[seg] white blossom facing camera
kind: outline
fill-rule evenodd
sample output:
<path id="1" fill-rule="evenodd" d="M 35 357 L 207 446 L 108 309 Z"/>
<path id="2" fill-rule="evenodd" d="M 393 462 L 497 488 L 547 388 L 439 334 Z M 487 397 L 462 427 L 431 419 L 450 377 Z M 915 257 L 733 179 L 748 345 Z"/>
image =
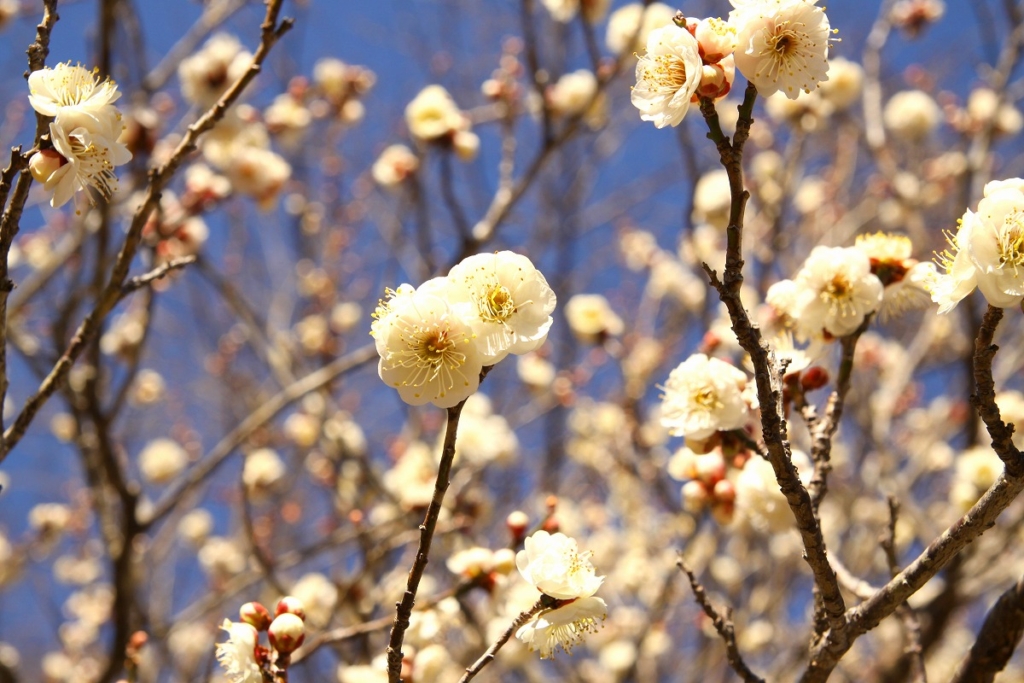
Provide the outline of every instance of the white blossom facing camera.
<path id="1" fill-rule="evenodd" d="M 377 313 L 378 320 L 372 331 L 381 357 L 378 368 L 379 375 L 383 381 L 397 390 L 403 401 L 412 405 L 431 403 L 442 408 L 453 407 L 477 390 L 484 361 L 474 342 L 472 328 L 451 307 L 431 281 L 414 292 L 393 297 L 379 306 Z"/>
<path id="2" fill-rule="evenodd" d="M 798 329 L 802 335 L 812 339 L 821 337 L 823 332 L 835 338 L 851 334 L 863 323 L 865 316 L 878 310 L 883 298 L 883 284 L 871 271 L 870 259 L 865 252 L 855 247 L 847 248 L 817 246 L 811 253 L 795 279 L 797 298 L 794 308 Z"/>
<path id="3" fill-rule="evenodd" d="M 556 298 L 543 275 L 527 257 L 508 251 L 473 255 L 454 266 L 447 277 L 451 285 L 448 294 L 450 303 L 461 306 L 466 320 L 472 328 L 478 350 L 486 365 L 493 365 L 509 354 L 520 355 L 537 349 L 545 340 L 553 320 L 551 316 L 556 304 Z"/>
<path id="4" fill-rule="evenodd" d="M 636 85 L 632 88 L 631 102 L 641 113 L 641 119 L 653 122 L 657 128 L 679 125 L 685 116 L 702 77 L 702 64 L 697 39 L 687 30 L 673 23 L 651 31 L 647 40 L 646 53 L 639 59 L 636 69 Z"/>
<path id="5" fill-rule="evenodd" d="M 116 83 L 108 78 L 98 81 L 98 70 L 91 71 L 79 65 L 61 63 L 51 68 L 44 68 L 31 73 L 28 79 L 30 92 L 29 101 L 34 110 L 45 116 L 54 117 L 58 126 L 68 131 L 81 127 L 91 132 L 115 140 L 122 130 L 121 114 L 112 104 L 120 98 Z"/>
<path id="6" fill-rule="evenodd" d="M 524 540 L 524 549 L 517 553 L 516 564 L 523 577 L 545 595 L 562 600 L 593 596 L 605 578 L 595 575 L 595 569 L 589 559 L 589 553 L 580 553 L 576 540 L 561 533 L 553 534 L 540 530 Z"/>
<path id="7" fill-rule="evenodd" d="M 671 434 L 699 441 L 708 438 L 716 432 L 742 428 L 748 420 L 751 398 L 744 393 L 749 379 L 743 371 L 717 358 L 710 358 L 703 354 L 695 354 L 675 368 L 670 374 L 664 388 L 661 421 Z"/>
<path id="8" fill-rule="evenodd" d="M 819 83 L 827 80 L 829 39 L 831 32 L 829 21 L 823 9 L 815 5 L 813 0 L 731 0 L 735 8 L 730 14 L 730 23 L 736 28 L 737 34 L 735 57 L 736 68 L 756 87 L 759 94 L 766 96 L 781 91 L 794 100 L 801 91 L 809 92 L 817 88 Z"/>

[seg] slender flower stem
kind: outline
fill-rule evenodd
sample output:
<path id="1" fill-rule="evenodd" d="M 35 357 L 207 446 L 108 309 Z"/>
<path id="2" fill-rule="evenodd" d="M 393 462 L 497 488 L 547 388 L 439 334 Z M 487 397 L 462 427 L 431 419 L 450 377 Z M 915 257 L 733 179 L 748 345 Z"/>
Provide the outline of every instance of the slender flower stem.
<path id="1" fill-rule="evenodd" d="M 403 657 L 402 648 L 405 633 L 408 627 L 418 588 L 428 562 L 430 549 L 434 532 L 450 480 L 455 451 L 456 435 L 461 412 L 466 399 L 447 410 L 447 422 L 442 454 L 433 494 L 423 522 L 420 526 L 420 538 L 416 556 L 408 577 L 406 591 L 397 607 L 386 653 L 387 659 L 389 683 L 401 683 L 401 669 Z M 480 376 L 482 381 L 493 365 L 483 368 Z"/>
<path id="2" fill-rule="evenodd" d="M 539 612 L 546 607 L 548 600 L 547 596 L 544 596 L 528 610 L 521 613 L 479 659 L 466 669 L 466 673 L 460 678 L 458 683 L 467 683 L 475 677 L 484 668 L 493 661 L 498 651 L 503 647 L 516 631 L 528 622 Z"/>

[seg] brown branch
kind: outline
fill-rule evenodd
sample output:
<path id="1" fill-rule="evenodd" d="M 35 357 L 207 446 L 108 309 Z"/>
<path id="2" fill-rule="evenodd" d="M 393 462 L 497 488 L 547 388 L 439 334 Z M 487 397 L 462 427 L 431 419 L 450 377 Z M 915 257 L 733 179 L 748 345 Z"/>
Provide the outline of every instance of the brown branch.
<path id="1" fill-rule="evenodd" d="M 153 210 L 157 207 L 162 191 L 190 153 L 196 150 L 201 136 L 215 125 L 238 99 L 244 90 L 258 74 L 270 50 L 293 25 L 293 21 L 287 18 L 278 21 L 283 0 L 267 0 L 266 16 L 261 26 L 261 41 L 249 68 L 228 90 L 216 104 L 189 127 L 177 147 L 166 162 L 151 173 L 143 202 L 135 213 L 109 279 L 92 310 L 79 325 L 65 351 L 34 393 L 27 400 L 11 426 L 6 430 L 0 454 L 0 464 L 20 440 L 42 406 L 66 380 L 71 368 L 90 340 L 98 333 L 104 320 L 120 299 L 123 285 L 140 242 L 143 228 Z"/>
<path id="2" fill-rule="evenodd" d="M 123 297 L 139 289 L 147 286 L 158 280 L 163 278 L 173 271 L 181 269 L 195 262 L 197 257 L 193 255 L 170 260 L 148 272 L 142 275 L 134 277 L 125 282 L 121 289 Z"/>
<path id="3" fill-rule="evenodd" d="M 1002 421 L 999 409 L 995 402 L 995 390 L 992 372 L 992 362 L 998 347 L 992 344 L 996 328 L 1003 315 L 1003 310 L 989 305 L 984 317 L 975 343 L 974 364 L 973 372 L 976 392 L 971 396 L 971 403 L 985 424 L 992 439 L 992 446 L 1006 467 L 1009 474 L 1014 477 L 1024 476 L 1024 459 L 1012 440 L 1014 426 Z"/>
<path id="4" fill-rule="evenodd" d="M 752 672 L 743 660 L 736 642 L 734 625 L 731 619 L 731 611 L 727 607 L 724 615 L 718 611 L 708 598 L 704 589 L 692 570 L 680 554 L 677 565 L 681 571 L 685 573 L 688 579 L 696 600 L 706 614 L 711 619 L 715 629 L 725 644 L 728 662 L 734 671 L 747 683 L 764 683 L 764 680 Z"/>
<path id="5" fill-rule="evenodd" d="M 992 683 L 997 673 L 1003 670 L 1012 656 L 1024 633 L 1024 577 L 1002 594 L 988 612 L 974 644 L 958 668 L 950 683 Z"/>
<path id="6" fill-rule="evenodd" d="M 701 99 L 700 108 L 709 128 L 708 138 L 716 144 L 721 162 L 728 174 L 732 200 L 729 220 L 725 269 L 721 279 L 705 263 L 705 269 L 713 286 L 728 309 L 734 333 L 753 363 L 761 415 L 762 437 L 780 488 L 794 514 L 805 550 L 804 557 L 812 572 L 818 598 L 815 613 L 816 632 L 821 633 L 829 626 L 842 629 L 845 605 L 835 573 L 828 560 L 825 543 L 812 501 L 793 464 L 781 402 L 781 380 L 772 355 L 742 304 L 740 292 L 743 281 L 742 234 L 746 202 L 750 195 L 743 187 L 742 152 L 753 120 L 752 111 L 757 95 L 756 89 L 748 84 L 743 101 L 739 108 L 739 117 L 732 142 L 723 132 L 714 103 L 706 98 Z"/>
<path id="7" fill-rule="evenodd" d="M 346 640 L 383 629 L 392 624 L 394 620 L 390 617 L 383 617 L 378 619 L 353 626 L 338 628 L 328 631 L 309 641 L 293 654 L 291 658 L 291 664 L 296 665 L 325 645 L 339 643 Z"/>
<path id="8" fill-rule="evenodd" d="M 498 651 L 503 647 L 516 631 L 527 623 L 539 612 L 547 606 L 551 599 L 546 595 L 541 597 L 530 609 L 519 614 L 495 642 L 487 649 L 485 653 L 466 669 L 466 673 L 460 678 L 458 683 L 467 683 L 471 680 L 493 661 Z"/>
<path id="9" fill-rule="evenodd" d="M 1012 431 L 1001 419 L 994 398 L 994 384 L 991 373 L 992 361 L 997 347 L 991 343 L 1002 314 L 1001 309 L 989 307 L 976 340 L 974 373 L 977 389 L 972 401 L 988 427 L 993 447 L 1005 465 L 1005 470 L 972 508 L 938 537 L 909 565 L 894 577 L 873 596 L 847 613 L 844 628 L 831 630 L 812 650 L 810 664 L 800 679 L 801 683 L 824 683 L 841 658 L 859 636 L 874 628 L 884 618 L 890 615 L 975 539 L 994 525 L 997 518 L 1024 490 L 1024 473 L 1021 466 L 1021 455 L 1012 442 Z"/>
<path id="10" fill-rule="evenodd" d="M 432 497 L 423 521 L 419 528 L 420 538 L 415 558 L 408 577 L 406 590 L 400 603 L 396 605 L 396 612 L 386 651 L 389 683 L 401 683 L 401 672 L 403 656 L 402 647 L 405 633 L 409 625 L 417 591 L 428 562 L 431 543 L 446 491 L 450 483 L 451 472 L 454 459 L 457 429 L 462 409 L 466 399 L 447 409 L 447 422 L 441 458 Z M 493 366 L 483 368 L 481 374 L 482 380 Z"/>
<path id="11" fill-rule="evenodd" d="M 840 425 L 846 397 L 850 387 L 856 343 L 870 324 L 872 316 L 868 315 L 858 329 L 851 334 L 840 339 L 842 353 L 835 390 L 830 397 L 822 420 L 814 423 L 812 454 L 814 469 L 811 481 L 807 487 L 815 515 L 828 489 L 827 478 L 832 468 L 830 460 L 833 438 Z"/>
<path id="12" fill-rule="evenodd" d="M 897 608 L 896 613 L 903 623 L 908 642 L 904 652 L 909 655 L 913 666 L 915 683 L 927 683 L 927 677 L 921 640 L 921 625 L 915 610 L 905 602 Z M 896 576 L 899 572 L 899 564 L 896 549 L 895 538 L 899 509 L 899 504 L 895 497 L 890 495 L 888 499 L 889 515 L 889 523 L 880 540 L 880 545 L 884 552 L 891 576 Z"/>

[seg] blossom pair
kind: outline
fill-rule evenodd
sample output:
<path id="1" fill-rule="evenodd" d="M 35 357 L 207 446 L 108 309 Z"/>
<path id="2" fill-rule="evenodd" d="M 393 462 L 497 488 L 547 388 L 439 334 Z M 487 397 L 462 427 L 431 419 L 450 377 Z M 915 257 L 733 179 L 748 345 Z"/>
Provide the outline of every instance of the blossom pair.
<path id="1" fill-rule="evenodd" d="M 45 190 L 52 193 L 51 206 L 58 207 L 69 201 L 76 192 L 91 187 L 108 200 L 117 189 L 118 181 L 113 169 L 128 162 L 132 157 L 126 146 L 118 140 L 123 128 L 121 113 L 113 104 L 120 96 L 115 83 L 109 79 L 100 80 L 96 71 L 90 71 L 79 65 L 61 63 L 52 68 L 44 68 L 31 73 L 28 80 L 30 92 L 29 102 L 37 113 L 54 119 L 49 125 L 49 142 L 53 146 L 36 152 L 30 160 L 30 169 L 35 179 L 43 184 Z"/>
<path id="2" fill-rule="evenodd" d="M 413 405 L 433 404 L 443 408 L 453 407 L 477 390 L 483 366 L 492 366 L 510 354 L 523 354 L 536 349 L 544 342 L 551 324 L 556 298 L 544 277 L 526 257 L 509 251 L 470 256 L 452 268 L 448 276 L 431 279 L 416 288 L 406 284 L 388 292 L 376 309 L 371 330 L 380 358 L 378 370 L 382 380 L 397 389 L 402 400 Z"/>
<path id="3" fill-rule="evenodd" d="M 700 98 L 719 99 L 729 93 L 736 68 L 765 96 L 781 91 L 794 100 L 801 91 L 809 92 L 827 78 L 830 25 L 823 9 L 815 5 L 815 0 L 731 0 L 734 8 L 727 21 L 716 18 L 675 22 L 649 32 L 645 52 L 636 67 L 637 83 L 632 92 L 632 103 L 640 110 L 642 119 L 654 122 L 658 128 L 678 125 L 687 113 L 690 103 Z"/>
<path id="4" fill-rule="evenodd" d="M 541 530 L 525 539 L 524 548 L 516 555 L 516 564 L 522 576 L 545 596 L 553 607 L 543 611 L 517 631 L 516 636 L 532 650 L 538 650 L 542 658 L 551 658 L 558 647 L 568 652 L 582 641 L 586 634 L 595 630 L 598 622 L 606 617 L 607 604 L 594 595 L 605 579 L 597 575 L 588 554 L 579 552 L 577 541 L 561 533 L 554 534 Z"/>

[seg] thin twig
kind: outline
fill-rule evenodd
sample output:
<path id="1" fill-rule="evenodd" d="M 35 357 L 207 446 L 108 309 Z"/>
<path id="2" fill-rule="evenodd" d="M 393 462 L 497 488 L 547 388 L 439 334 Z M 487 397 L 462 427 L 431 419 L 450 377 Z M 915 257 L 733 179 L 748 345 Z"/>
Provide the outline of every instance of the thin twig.
<path id="1" fill-rule="evenodd" d="M 510 625 L 492 645 L 487 649 L 485 653 L 466 669 L 466 673 L 460 678 L 458 683 L 467 683 L 471 680 L 493 661 L 498 651 L 503 647 L 516 631 L 528 622 L 539 612 L 547 606 L 551 599 L 547 596 L 542 596 L 530 609 L 523 612 L 516 617 Z"/>
<path id="2" fill-rule="evenodd" d="M 261 29 L 261 41 L 249 68 L 228 90 L 216 104 L 188 128 L 181 141 L 166 162 L 151 173 L 144 199 L 134 216 L 106 286 L 98 297 L 95 306 L 79 325 L 65 351 L 34 393 L 28 398 L 12 425 L 4 432 L 4 442 L 0 448 L 0 464 L 6 458 L 10 451 L 20 440 L 42 406 L 66 380 L 71 368 L 88 343 L 101 328 L 103 321 L 121 298 L 121 291 L 140 242 L 143 229 L 152 211 L 157 207 L 162 191 L 190 153 L 197 148 L 200 137 L 220 121 L 246 88 L 258 74 L 270 50 L 293 25 L 293 21 L 287 18 L 278 21 L 283 0 L 267 0 L 267 10 Z"/>
<path id="3" fill-rule="evenodd" d="M 1013 586 L 1003 593 L 989 610 L 979 631 L 977 639 L 951 679 L 949 683 L 991 683 L 997 673 L 1003 670 L 1012 656 L 1024 633 L 1024 577 Z"/>
<path id="4" fill-rule="evenodd" d="M 903 623 L 908 642 L 904 651 L 911 659 L 915 683 L 927 683 L 927 676 L 921 639 L 921 625 L 915 610 L 905 602 L 896 609 L 896 613 Z M 890 495 L 888 498 L 889 522 L 880 540 L 880 545 L 884 552 L 891 576 L 896 576 L 899 572 L 899 564 L 896 549 L 895 537 L 899 511 L 899 504 L 895 497 Z"/>
<path id="5" fill-rule="evenodd" d="M 680 570 L 686 574 L 694 594 L 696 600 L 706 614 L 711 619 L 715 629 L 725 644 L 728 662 L 734 671 L 747 683 L 764 683 L 764 680 L 752 672 L 743 660 L 736 642 L 734 625 L 731 619 L 730 611 L 727 607 L 724 616 L 710 601 L 702 585 L 698 580 L 692 570 L 680 554 L 677 564 Z"/>
<path id="6" fill-rule="evenodd" d="M 172 271 L 181 269 L 195 262 L 197 256 L 191 255 L 173 259 L 164 263 L 145 274 L 131 278 L 122 287 L 122 297 L 165 277 Z"/>
<path id="7" fill-rule="evenodd" d="M 400 603 L 398 603 L 386 653 L 389 683 L 401 683 L 401 668 L 403 657 L 402 646 L 413 608 L 420 581 L 426 568 L 433 535 L 442 506 L 444 497 L 450 483 L 451 472 L 454 459 L 457 429 L 462 409 L 466 399 L 447 409 L 447 423 L 440 463 L 432 497 L 420 528 L 420 539 L 415 558 L 408 576 L 407 586 Z M 484 368 L 481 374 L 481 381 L 490 370 L 492 366 Z"/>

